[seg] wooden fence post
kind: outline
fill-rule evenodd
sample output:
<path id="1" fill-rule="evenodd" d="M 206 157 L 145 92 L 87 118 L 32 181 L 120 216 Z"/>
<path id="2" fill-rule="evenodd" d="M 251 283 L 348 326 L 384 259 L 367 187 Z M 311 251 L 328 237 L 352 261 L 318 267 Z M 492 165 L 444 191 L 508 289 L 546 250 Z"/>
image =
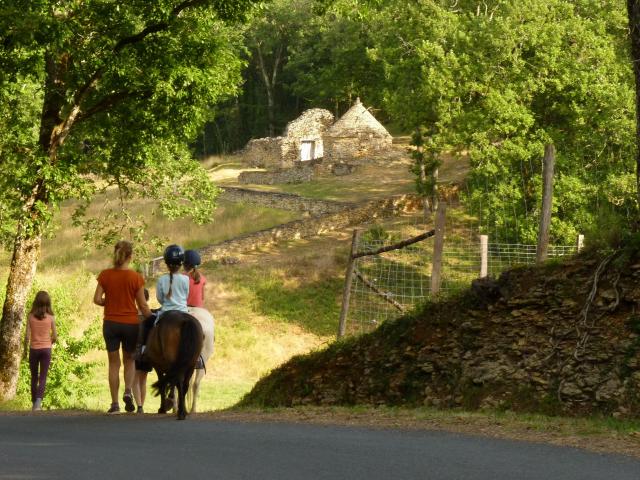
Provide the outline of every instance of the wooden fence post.
<path id="1" fill-rule="evenodd" d="M 480 274 L 480 278 L 485 278 L 488 274 L 488 235 L 480 235 L 480 251 L 481 257 Z"/>
<path id="2" fill-rule="evenodd" d="M 584 235 L 582 234 L 578 234 L 577 238 L 576 249 L 577 247 L 577 252 L 579 252 L 583 249 L 584 245 Z"/>
<path id="3" fill-rule="evenodd" d="M 541 262 L 546 261 L 548 254 L 549 231 L 551 216 L 551 212 L 553 193 L 553 182 L 555 158 L 555 148 L 552 143 L 545 145 L 543 167 L 543 186 L 542 207 L 538 237 L 538 241 L 536 253 L 536 261 Z"/>
<path id="4" fill-rule="evenodd" d="M 343 292 L 343 297 L 339 322 L 338 334 L 337 335 L 338 339 L 344 336 L 346 331 L 346 322 L 349 306 L 351 291 L 351 286 L 354 274 L 355 260 L 354 256 L 357 248 L 360 234 L 359 230 L 356 229 L 353 231 L 351 248 L 345 276 L 345 282 Z"/>
<path id="5" fill-rule="evenodd" d="M 439 293 L 441 285 L 441 280 L 442 260 L 444 241 L 446 214 L 446 203 L 440 202 L 436 211 L 435 234 L 432 262 L 431 283 L 431 294 L 435 295 Z"/>

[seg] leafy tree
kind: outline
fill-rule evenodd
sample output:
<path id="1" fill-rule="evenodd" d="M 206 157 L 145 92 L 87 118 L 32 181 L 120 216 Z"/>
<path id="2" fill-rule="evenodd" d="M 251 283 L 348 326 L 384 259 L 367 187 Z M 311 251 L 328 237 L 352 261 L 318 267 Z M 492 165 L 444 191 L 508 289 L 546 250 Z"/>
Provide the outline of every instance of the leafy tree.
<path id="1" fill-rule="evenodd" d="M 410 169 L 416 178 L 416 191 L 423 199 L 423 207 L 425 220 L 429 218 L 431 213 L 437 209 L 437 191 L 438 169 L 441 164 L 441 161 L 438 156 L 440 149 L 433 142 L 434 135 L 428 136 L 425 142 L 425 135 L 421 128 L 417 128 L 412 137 L 412 145 L 416 148 L 410 152 L 414 162 Z"/>
<path id="2" fill-rule="evenodd" d="M 504 0 L 486 2 L 418 0 L 409 4 L 384 0 L 378 14 L 379 40 L 374 53 L 383 62 L 387 84 L 385 99 L 389 112 L 410 127 L 424 126 L 432 130 L 432 141 L 443 151 L 448 149 L 468 152 L 472 167 L 469 201 L 485 222 L 510 239 L 534 241 L 541 188 L 540 173 L 544 143 L 553 143 L 557 146 L 556 179 L 552 233 L 556 241 L 573 241 L 578 230 L 584 230 L 597 221 L 598 205 L 619 194 L 621 189 L 606 182 L 610 177 L 627 178 L 633 175 L 632 152 L 633 93 L 628 58 L 624 8 L 620 1 L 595 2 L 588 0 L 536 0 L 526 3 Z M 627 211 L 612 205 L 617 214 L 625 215 Z"/>
<path id="3" fill-rule="evenodd" d="M 19 338 L 26 300 L 34 277 L 42 240 L 56 207 L 67 198 L 89 199 L 97 190 L 116 186 L 123 196 L 136 194 L 161 198 L 160 208 L 169 216 L 192 213 L 198 221 L 208 218 L 215 203 L 215 190 L 190 156 L 185 143 L 193 138 L 204 120 L 207 105 L 235 91 L 242 63 L 237 56 L 237 29 L 232 24 L 241 19 L 254 0 L 178 0 L 115 2 L 92 0 L 77 2 L 11 0 L 0 7 L 0 159 L 5 174 L 0 179 L 3 197 L 0 201 L 0 222 L 5 243 L 11 246 L 13 253 L 0 326 L 0 399 L 14 396 L 21 348 Z M 128 235 L 119 228 L 110 234 Z"/>
<path id="4" fill-rule="evenodd" d="M 640 1 L 636 0 L 627 0 L 627 12 L 629 25 L 632 65 L 635 83 L 635 110 L 636 132 L 636 182 L 635 189 L 637 201 L 640 205 Z"/>
<path id="5" fill-rule="evenodd" d="M 252 56 L 251 65 L 255 67 L 262 82 L 266 93 L 267 100 L 268 132 L 269 136 L 274 136 L 276 132 L 275 110 L 276 106 L 276 91 L 282 70 L 288 59 L 290 46 L 299 32 L 304 30 L 312 14 L 313 0 L 273 0 L 254 16 L 246 31 L 245 40 Z"/>
<path id="6" fill-rule="evenodd" d="M 360 97 L 368 104 L 381 105 L 380 87 L 383 82 L 382 71 L 378 62 L 369 53 L 374 45 L 375 25 L 371 21 L 371 9 L 365 3 L 348 0 L 337 0 L 320 15 L 309 17 L 303 29 L 299 30 L 295 41 L 290 48 L 290 57 L 284 70 L 288 77 L 291 90 L 310 104 L 333 109 L 336 116 L 351 107 L 356 97 Z"/>

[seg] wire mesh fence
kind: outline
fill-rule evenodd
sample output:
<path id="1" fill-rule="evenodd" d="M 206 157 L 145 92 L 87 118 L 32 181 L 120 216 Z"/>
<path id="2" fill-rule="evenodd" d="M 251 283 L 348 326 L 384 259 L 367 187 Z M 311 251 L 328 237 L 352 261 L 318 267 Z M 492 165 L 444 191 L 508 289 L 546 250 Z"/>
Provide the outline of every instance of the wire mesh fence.
<path id="1" fill-rule="evenodd" d="M 351 335 L 368 332 L 385 321 L 399 316 L 434 296 L 432 288 L 433 253 L 434 239 L 428 238 L 403 248 L 375 255 L 362 256 L 354 260 L 354 273 L 350 288 L 350 299 L 347 315 L 346 332 Z M 484 261 L 486 275 L 497 276 L 505 270 L 515 266 L 536 263 L 536 245 L 494 242 L 488 236 L 483 254 L 480 230 L 473 220 L 466 217 L 458 210 L 451 209 L 447 215 L 442 256 L 440 284 L 436 295 L 445 297 L 468 288 L 472 280 L 482 276 Z M 382 226 L 377 225 L 361 233 L 355 248 L 355 252 L 368 252 L 395 244 L 399 241 L 420 234 L 426 230 L 426 225 L 421 219 L 409 218 L 400 223 Z M 550 245 L 548 257 L 554 258 L 577 253 L 577 245 Z"/>

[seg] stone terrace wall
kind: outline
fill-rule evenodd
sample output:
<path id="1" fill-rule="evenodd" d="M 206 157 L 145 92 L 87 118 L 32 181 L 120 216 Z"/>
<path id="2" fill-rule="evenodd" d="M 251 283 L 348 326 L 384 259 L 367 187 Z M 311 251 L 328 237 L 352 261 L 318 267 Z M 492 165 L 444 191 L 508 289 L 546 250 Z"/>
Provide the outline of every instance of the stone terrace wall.
<path id="1" fill-rule="evenodd" d="M 294 168 L 280 169 L 273 171 L 242 171 L 238 177 L 238 181 L 243 184 L 265 185 L 282 184 L 288 184 L 307 183 L 313 180 L 314 176 L 314 169 L 312 165 L 301 165 Z"/>
<path id="2" fill-rule="evenodd" d="M 224 187 L 220 198 L 226 200 L 234 202 L 242 202 L 286 210 L 307 212 L 313 216 L 317 216 L 325 214 L 338 212 L 347 209 L 353 205 L 349 203 L 336 202 L 302 197 L 298 195 L 278 192 L 265 192 L 254 190 L 232 187 Z"/>
<path id="3" fill-rule="evenodd" d="M 280 241 L 296 240 L 315 236 L 339 229 L 368 222 L 376 218 L 385 218 L 412 209 L 417 203 L 414 195 L 401 195 L 396 197 L 364 203 L 333 213 L 328 213 L 321 216 L 290 222 L 271 228 L 252 233 L 202 248 L 198 250 L 204 262 L 215 260 L 272 245 Z M 151 261 L 148 275 L 153 276 L 164 271 L 163 259 L 159 257 Z"/>

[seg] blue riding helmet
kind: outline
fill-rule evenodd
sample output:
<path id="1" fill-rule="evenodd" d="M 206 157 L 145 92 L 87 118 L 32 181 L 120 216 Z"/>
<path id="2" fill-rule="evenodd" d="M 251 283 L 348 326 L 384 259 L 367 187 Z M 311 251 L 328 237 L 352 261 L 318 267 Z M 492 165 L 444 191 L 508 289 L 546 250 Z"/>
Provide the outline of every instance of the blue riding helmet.
<path id="1" fill-rule="evenodd" d="M 163 256 L 165 263 L 170 266 L 175 265 L 182 265 L 184 261 L 185 255 L 184 249 L 181 246 L 173 244 L 168 246 L 165 250 Z"/>
<path id="2" fill-rule="evenodd" d="M 201 258 L 199 254 L 196 250 L 186 250 L 184 254 L 184 264 L 189 266 L 196 267 L 200 265 L 201 263 Z"/>

